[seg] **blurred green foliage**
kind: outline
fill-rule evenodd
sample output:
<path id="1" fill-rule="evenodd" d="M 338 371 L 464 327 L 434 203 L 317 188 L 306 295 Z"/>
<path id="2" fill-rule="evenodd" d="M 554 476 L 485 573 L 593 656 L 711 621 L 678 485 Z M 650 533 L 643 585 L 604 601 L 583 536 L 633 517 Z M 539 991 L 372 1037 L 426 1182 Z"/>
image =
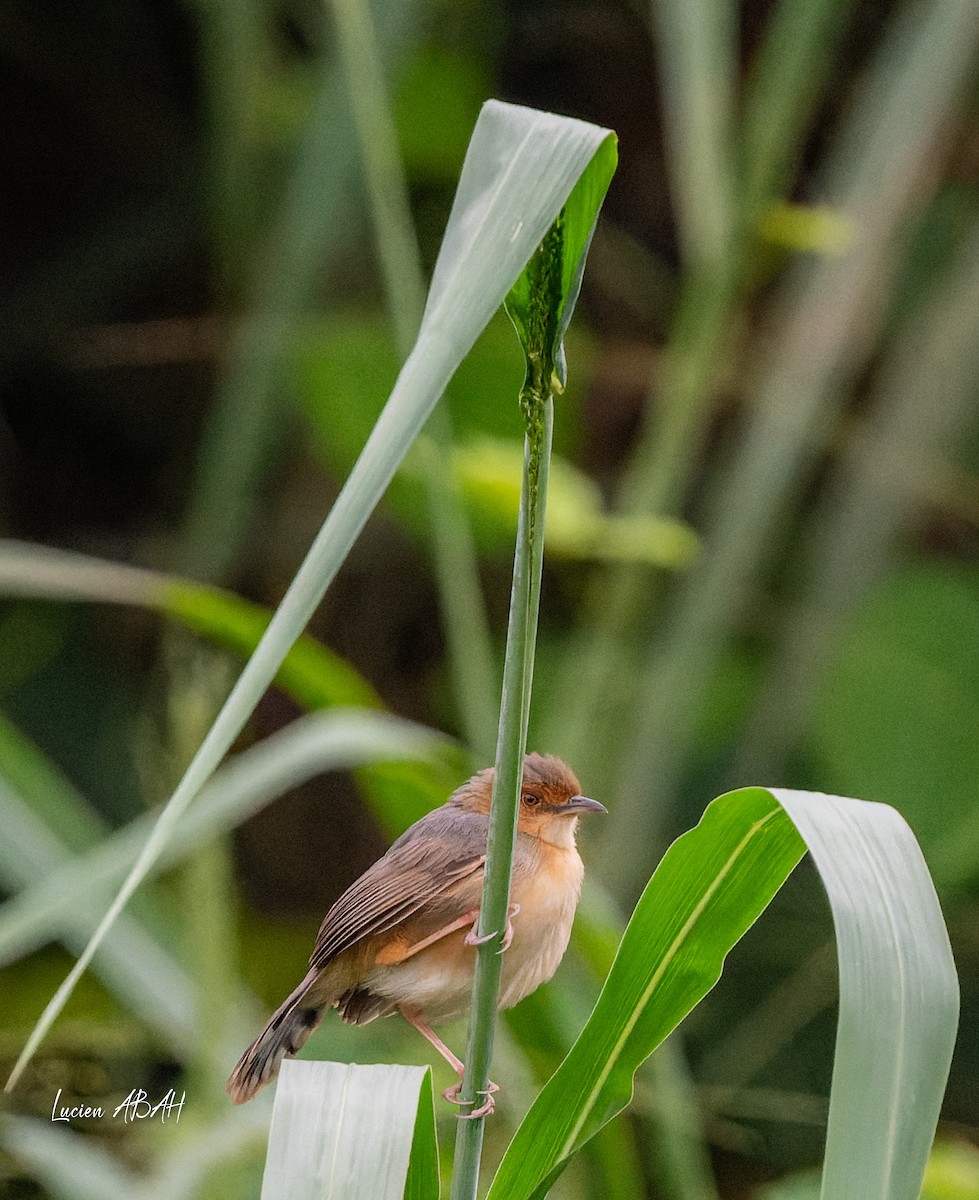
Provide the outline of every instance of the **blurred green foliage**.
<path id="1" fill-rule="evenodd" d="M 477 108 L 488 93 L 584 117 L 619 131 L 622 162 L 592 251 L 554 437 L 570 469 L 566 520 L 573 536 L 599 513 L 606 551 L 613 529 L 693 531 L 696 556 L 552 554 L 546 565 L 532 744 L 564 754 L 611 811 L 608 826 L 584 837 L 589 877 L 576 944 L 555 983 L 520 1007 L 496 1053 L 514 1112 L 526 1106 L 586 1017 L 603 971 L 598 960 L 668 841 L 725 785 L 760 782 L 861 795 L 895 804 L 919 834 L 946 908 L 965 993 L 946 1119 L 965 1147 L 938 1150 L 926 1195 L 967 1200 L 976 1192 L 969 1144 L 979 1140 L 979 820 L 976 815 L 979 732 L 977 323 L 977 16 L 973 0 L 831 0 L 704 6 L 464 4 L 377 6 L 378 36 L 424 269 L 431 269 Z M 399 358 L 375 258 L 332 21 L 310 3 L 88 4 L 59 18 L 15 0 L 0 23 L 10 207 L 3 236 L 0 526 L 7 535 L 215 580 L 267 610 L 275 606 L 387 395 Z M 106 828 L 132 821 L 164 795 L 212 713 L 226 670 L 209 625 L 207 653 L 181 653 L 156 616 L 128 608 L 32 599 L 28 588 L 0 608 L 0 701 L 40 756 L 36 784 L 53 763 Z M 819 1094 L 832 1036 L 833 968 L 817 949 L 830 930 L 814 887 L 782 897 L 691 1027 L 685 1048 L 721 1195 L 749 1195 L 773 1171 L 809 1165 L 819 1146 Z M 190 946 L 204 941 L 190 867 L 153 886 L 147 897 L 167 915 L 170 960 L 192 981 L 187 1001 L 223 1021 L 235 996 L 247 1029 L 293 980 L 326 904 L 385 846 L 395 810 L 348 774 L 300 787 L 237 833 L 235 882 L 219 900 L 240 925 L 229 977 L 204 983 Z M 394 711 L 463 734 L 418 466 L 408 461 L 312 625 L 348 679 Z M 113 1088 L 201 1079 L 202 1048 L 183 1058 L 107 984 L 93 982 L 76 997 L 25 1088 L 4 1107 L 45 1120 L 58 1085 L 98 1098 L 109 1063 Z M 501 314 L 450 385 L 454 462 L 519 438 L 520 349 Z M 226 1133 L 221 1096 L 201 1094 L 179 1127 L 188 1157 L 173 1154 L 174 1196 L 255 1196 L 262 1131 Z M 663 1195 L 654 1150 L 661 1079 L 640 1080 L 641 1105 L 560 1182 L 562 1197 Z M 0 1055 L 9 1063 L 58 978 L 64 951 L 49 947 L 0 970 Z M 473 524 L 491 640 L 502 645 L 510 562 L 500 511 L 481 487 Z M 323 1057 L 419 1059 L 393 1022 L 353 1031 L 329 1021 L 311 1047 Z M 38 1144 L 18 1157 L 3 1138 L 0 1196 L 79 1198 Z M 156 1161 L 160 1136 L 138 1130 L 113 1140 L 97 1170 Z M 273 690 L 252 722 L 249 743 L 293 719 L 310 692 Z M 202 1184 L 187 1162 L 206 1142 L 216 1175 Z M 15 786 L 22 760 L 0 753 L 0 778 Z M 73 853 L 68 820 L 54 819 L 58 846 Z M 105 1130 L 78 1131 L 101 1154 Z M 501 1153 L 507 1113 L 486 1148 Z"/>

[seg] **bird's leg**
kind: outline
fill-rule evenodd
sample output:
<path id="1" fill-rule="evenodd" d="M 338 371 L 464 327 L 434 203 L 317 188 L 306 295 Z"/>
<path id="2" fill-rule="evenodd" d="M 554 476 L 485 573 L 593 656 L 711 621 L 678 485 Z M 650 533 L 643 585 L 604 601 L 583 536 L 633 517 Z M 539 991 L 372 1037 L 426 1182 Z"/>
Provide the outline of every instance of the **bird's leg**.
<path id="1" fill-rule="evenodd" d="M 425 1037 L 459 1076 L 460 1081 L 464 1078 L 465 1066 L 461 1060 L 455 1055 L 430 1027 L 424 1022 L 419 1014 L 402 1006 L 400 1010 L 404 1018 Z"/>
<path id="2" fill-rule="evenodd" d="M 479 937 L 477 933 L 479 918 L 479 909 L 473 909 L 426 937 L 406 948 L 398 941 L 392 942 L 377 954 L 376 960 L 379 965 L 394 965 L 404 961 L 457 930 L 470 926 L 464 942 L 469 946 L 477 946 L 498 935 L 495 932 Z M 520 910 L 520 905 L 515 903 L 510 906 L 506 928 L 501 946 L 501 952 L 509 948 L 513 937 L 512 919 Z"/>
<path id="3" fill-rule="evenodd" d="M 455 931 L 463 928 L 468 925 L 475 927 L 478 922 L 479 910 L 474 908 L 452 922 L 404 950 L 396 949 L 397 943 L 386 952 L 382 950 L 377 957 L 377 963 L 384 964 L 402 962 Z"/>
<path id="4" fill-rule="evenodd" d="M 506 951 L 512 943 L 514 932 L 512 920 L 520 911 L 521 906 L 516 902 L 509 906 L 507 922 L 499 953 Z M 497 931 L 481 936 L 477 936 L 478 915 L 465 939 L 465 944 L 471 946 L 477 946 L 490 940 L 497 935 Z"/>
<path id="5" fill-rule="evenodd" d="M 419 1014 L 402 1006 L 400 1010 L 404 1018 L 426 1038 L 458 1075 L 459 1082 L 444 1090 L 442 1095 L 448 1102 L 463 1106 L 475 1103 L 474 1101 L 463 1101 L 458 1098 L 464 1081 L 465 1065 L 421 1018 Z M 499 1085 L 489 1080 L 487 1090 L 478 1094 L 486 1096 L 486 1102 L 470 1114 L 459 1114 L 467 1119 L 484 1116 L 494 1111 L 495 1105 L 493 1094 L 499 1090 Z"/>

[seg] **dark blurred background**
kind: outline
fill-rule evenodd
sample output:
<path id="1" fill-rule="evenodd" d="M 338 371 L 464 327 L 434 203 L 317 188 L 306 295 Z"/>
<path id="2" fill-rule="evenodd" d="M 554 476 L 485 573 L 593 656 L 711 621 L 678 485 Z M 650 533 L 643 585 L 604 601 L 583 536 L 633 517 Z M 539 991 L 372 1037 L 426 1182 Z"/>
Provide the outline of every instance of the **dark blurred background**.
<path id="1" fill-rule="evenodd" d="M 393 123 L 426 277 L 433 264 L 470 133 L 483 100 L 491 96 L 586 119 L 618 132 L 620 161 L 596 236 L 568 346 L 571 385 L 558 410 L 556 448 L 566 478 L 546 567 L 532 745 L 563 754 L 612 814 L 584 851 L 613 911 L 627 912 L 666 845 L 729 785 L 770 782 L 891 802 L 912 824 L 936 877 L 963 982 L 963 1021 L 942 1127 L 953 1142 L 979 1141 L 979 421 L 979 13 L 974 2 L 831 0 L 697 4 L 414 2 L 374 12 Z M 333 11 L 310 1 L 199 0 L 44 6 L 9 0 L 0 13 L 0 280 L 0 534 L 216 584 L 271 609 L 282 595 L 384 401 L 400 361 L 369 220 Z M 57 600 L 25 583 L 0 603 L 0 696 L 3 718 L 74 789 L 103 828 L 122 825 L 164 798 L 198 736 L 174 711 L 200 691 L 210 713 L 237 660 L 138 607 Z M 721 987 L 690 1020 L 684 1046 L 721 1195 L 733 1197 L 819 1158 L 834 1022 L 830 924 L 817 880 L 803 871 L 732 959 Z M 244 825 L 200 872 L 225 879 L 241 939 L 231 958 L 265 1004 L 288 991 L 325 907 L 385 846 L 388 834 L 354 776 L 333 775 L 297 789 Z M 456 701 L 425 504 L 409 471 L 367 527 L 310 630 L 357 671 L 391 710 L 467 739 Z M 521 355 L 502 315 L 488 329 L 450 389 L 456 479 L 469 506 L 493 648 L 502 657 L 515 510 L 472 465 L 487 449 L 519 445 Z M 21 1110 L 45 1115 L 52 1079 L 83 1094 L 122 1078 L 174 1080 L 195 1061 L 167 1048 L 111 986 L 92 980 L 48 1042 Z M 71 959 L 50 945 L 0 971 L 0 1059 L 9 1062 Z M 62 1195 L 27 1153 L 0 1156 L 0 1196 Z M 301 706 L 277 689 L 261 705 L 243 745 L 287 724 Z M 569 1023 L 585 1013 L 598 983 L 576 959 L 565 968 Z M 641 1147 L 633 1180 L 652 1196 L 677 1195 Z M 565 1180 L 566 1196 L 607 1195 L 599 1161 Z M 207 1195 L 254 1195 L 255 1147 L 240 1169 Z M 143 1156 L 94 1126 L 91 1140 L 126 1160 Z M 655 1119 L 656 1099 L 640 1091 L 638 1124 Z M 165 899 L 192 885 L 178 875 L 157 886 Z M 363 1056 L 399 1035 L 384 1029 Z"/>

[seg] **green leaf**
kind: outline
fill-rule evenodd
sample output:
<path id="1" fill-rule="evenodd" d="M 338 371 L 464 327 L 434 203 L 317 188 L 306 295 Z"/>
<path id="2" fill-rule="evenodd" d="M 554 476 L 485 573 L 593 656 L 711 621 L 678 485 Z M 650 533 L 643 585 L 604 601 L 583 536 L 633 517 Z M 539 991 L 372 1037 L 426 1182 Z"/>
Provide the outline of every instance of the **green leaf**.
<path id="1" fill-rule="evenodd" d="M 252 653 L 264 634 L 271 619 L 270 611 L 223 590 L 169 578 L 163 583 L 158 604 L 159 609 L 195 632 L 205 635 L 219 644 L 246 656 Z M 342 658 L 311 636 L 303 634 L 291 648 L 276 675 L 276 683 L 306 709 L 334 706 L 382 707 L 380 699 L 368 682 Z"/>
<path id="2" fill-rule="evenodd" d="M 430 1067 L 366 1066 L 339 1063 L 288 1060 L 283 1063 L 277 1087 L 261 1200 L 403 1200 L 438 1200 L 438 1166 Z"/>
<path id="3" fill-rule="evenodd" d="M 979 1150 L 965 1142 L 937 1141 L 929 1158 L 920 1200 L 979 1200 Z M 759 1195 L 759 1200 L 818 1200 L 820 1193 L 819 1174 L 807 1171 L 791 1175 L 763 1188 Z"/>
<path id="4" fill-rule="evenodd" d="M 585 1029 L 520 1126 L 488 1193 L 493 1200 L 543 1195 L 575 1151 L 631 1100 L 634 1071 L 718 980 L 726 953 L 760 914 L 801 857 L 804 845 L 772 795 L 756 788 L 713 801 L 698 826 L 672 845 L 649 883 L 625 931 L 609 977 Z"/>
<path id="5" fill-rule="evenodd" d="M 548 313 L 548 319 L 553 322 L 554 338 L 547 351 L 554 362 L 562 390 L 567 381 L 563 342 L 579 293 L 588 251 L 599 213 L 617 163 L 617 146 L 614 137 L 608 137 L 598 147 L 560 212 L 560 273 L 553 311 Z M 537 314 L 537 304 L 534 294 L 534 273 L 524 269 L 506 297 L 506 310 L 516 329 L 524 350 L 534 352 L 532 326 Z"/>
<path id="6" fill-rule="evenodd" d="M 646 889 L 627 928 L 606 984 L 585 1029 L 518 1129 L 489 1191 L 490 1200 L 544 1196 L 573 1153 L 630 1101 L 634 1071 L 718 979 L 726 954 L 765 908 L 809 845 L 827 889 L 839 941 L 840 1014 L 824 1178 L 823 1200 L 859 1195 L 864 1200 L 917 1198 L 944 1088 L 955 1034 L 958 994 L 954 966 L 935 891 L 914 837 L 899 815 L 887 806 L 809 793 L 751 788 L 730 793 L 712 802 L 698 826 L 672 844 Z"/>
<path id="7" fill-rule="evenodd" d="M 157 611 L 244 657 L 255 651 L 271 620 L 272 613 L 223 589 L 69 551 L 0 538 L 0 593 L 5 594 L 137 605 Z M 347 706 L 377 709 L 384 707 L 375 690 L 344 659 L 306 633 L 290 649 L 275 676 L 275 683 L 306 709 Z M 375 816 L 392 837 L 444 799 L 456 777 L 430 763 L 381 762 L 359 767 L 356 774 Z M 7 773 L 14 769 L 36 775 L 40 769 L 35 760 L 18 768 L 19 758 L 3 742 L 0 728 L 0 748 Z M 50 788 L 34 792 L 32 802 L 41 804 Z M 75 820 L 61 806 L 58 824 Z"/>
<path id="8" fill-rule="evenodd" d="M 901 816 L 892 807 L 813 793 L 771 789 L 805 839 L 829 896 L 836 935 L 840 980 L 839 1014 L 822 1188 L 822 1200 L 840 1200 L 857 1195 L 866 1200 L 917 1200 L 935 1131 L 956 1035 L 959 1001 L 957 977 L 946 930 L 932 881 L 916 840 Z"/>
<path id="9" fill-rule="evenodd" d="M 333 710 L 305 716 L 230 760 L 206 787 L 196 804 L 177 825 L 165 848 L 156 858 L 148 873 L 156 874 L 216 836 L 229 831 L 281 794 L 320 772 L 391 760 L 432 757 L 446 741 L 423 727 L 383 714 L 352 710 Z M 60 934 L 69 913 L 72 924 L 92 924 L 93 897 L 103 897 L 126 876 L 153 826 L 152 816 L 134 820 L 87 852 L 61 864 L 47 863 L 26 889 L 0 907 L 0 963 L 15 957 Z M 395 815 L 396 797 L 390 796 L 389 824 L 400 824 Z M 0 814 L 7 813 L 0 790 Z"/>
<path id="10" fill-rule="evenodd" d="M 272 612 L 220 588 L 71 551 L 10 539 L 0 539 L 0 595 L 9 595 L 130 605 L 152 609 L 246 657 L 254 651 L 271 620 Z M 311 636 L 303 635 L 289 651 L 276 676 L 276 683 L 307 709 L 336 705 L 381 707 L 381 701 L 369 684 L 343 659 Z"/>
<path id="11" fill-rule="evenodd" d="M 11 1088 L 63 1007 L 105 935 L 163 851 L 175 827 L 234 742 L 319 603 L 460 362 L 500 304 L 556 218 L 582 174 L 612 134 L 585 123 L 490 101 L 484 106 L 472 138 L 434 273 L 419 335 L 363 451 L 263 637 L 155 825 L 137 861 L 76 964 L 43 1013 L 6 1085 Z"/>

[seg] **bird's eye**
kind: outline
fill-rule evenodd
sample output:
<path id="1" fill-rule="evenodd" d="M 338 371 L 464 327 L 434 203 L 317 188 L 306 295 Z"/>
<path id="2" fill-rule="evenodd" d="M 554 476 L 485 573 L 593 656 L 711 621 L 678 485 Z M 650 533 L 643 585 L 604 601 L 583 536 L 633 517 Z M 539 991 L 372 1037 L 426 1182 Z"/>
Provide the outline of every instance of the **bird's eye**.
<path id="1" fill-rule="evenodd" d="M 523 794 L 522 799 L 524 804 L 531 807 L 535 806 L 541 803 L 541 797 L 536 794 L 527 792 Z"/>

